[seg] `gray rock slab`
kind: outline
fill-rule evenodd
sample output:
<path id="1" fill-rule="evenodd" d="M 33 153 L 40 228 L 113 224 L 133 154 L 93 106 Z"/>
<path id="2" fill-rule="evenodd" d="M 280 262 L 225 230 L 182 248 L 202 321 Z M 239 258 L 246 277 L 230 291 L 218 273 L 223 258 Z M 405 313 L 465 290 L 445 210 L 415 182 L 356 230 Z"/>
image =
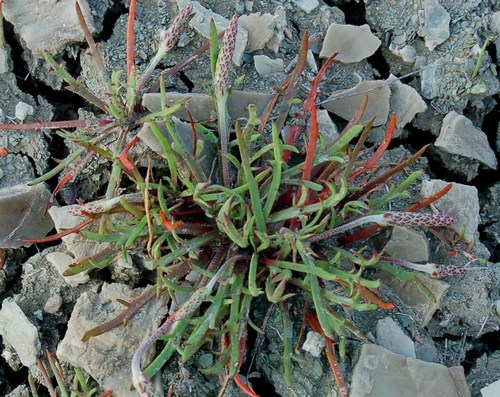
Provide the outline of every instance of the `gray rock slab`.
<path id="1" fill-rule="evenodd" d="M 0 189 L 15 185 L 24 182 L 29 182 L 35 178 L 35 174 L 32 166 L 28 158 L 20 154 L 12 154 L 10 153 L 5 156 L 0 158 Z"/>
<path id="2" fill-rule="evenodd" d="M 411 230 L 400 226 L 395 226 L 392 230 L 392 235 L 385 247 L 385 251 L 391 256 L 411 262 L 427 262 L 429 259 L 429 245 L 428 240 L 425 235 L 420 231 Z"/>
<path id="3" fill-rule="evenodd" d="M 189 94 L 170 92 L 166 96 L 167 104 L 171 105 L 180 101 L 186 100 L 185 107 L 191 114 L 195 121 L 205 121 L 213 119 L 216 117 L 215 105 L 212 96 L 205 94 Z M 257 107 L 257 111 L 259 115 L 263 112 L 268 103 L 271 99 L 272 95 L 255 92 L 234 91 L 229 95 L 228 102 L 228 109 L 229 115 L 232 120 L 248 117 L 248 105 L 253 104 Z M 157 92 L 143 95 L 143 106 L 152 112 L 160 111 L 161 107 L 161 95 Z M 175 115 L 183 120 L 190 121 L 186 111 L 182 110 Z"/>
<path id="4" fill-rule="evenodd" d="M 361 26 L 345 25 L 334 23 L 329 26 L 325 36 L 320 54 L 321 58 L 328 58 L 336 52 L 340 52 L 334 60 L 344 63 L 351 63 L 358 62 L 374 54 L 382 42 L 371 32 L 370 27 L 366 24 Z"/>
<path id="5" fill-rule="evenodd" d="M 417 114 L 426 111 L 427 105 L 414 88 L 408 85 L 404 84 L 393 75 L 392 73 L 386 81 L 391 82 L 390 87 L 391 92 L 390 101 L 390 111 L 396 113 L 397 119 L 396 127 L 400 129 L 412 121 Z"/>
<path id="6" fill-rule="evenodd" d="M 498 165 L 494 151 L 490 148 L 486 134 L 481 130 L 475 127 L 469 119 L 464 116 L 452 111 L 445 116 L 439 136 L 435 142 L 435 146 L 447 154 L 456 155 L 477 161 L 489 168 L 496 169 Z"/>
<path id="7" fill-rule="evenodd" d="M 73 259 L 79 259 L 94 255 L 110 245 L 107 243 L 101 243 L 93 242 L 83 236 L 76 233 L 72 233 L 62 238 L 62 239 L 67 249 L 72 253 L 74 257 Z M 73 208 L 78 206 L 76 205 L 70 205 L 72 206 L 55 207 L 51 207 L 48 212 L 53 221 L 57 231 L 58 232 L 74 227 L 89 219 L 85 217 L 75 216 L 68 212 Z"/>
<path id="8" fill-rule="evenodd" d="M 255 68 L 260 76 L 263 77 L 273 74 L 283 72 L 284 64 L 283 59 L 279 58 L 273 59 L 265 55 L 255 55 L 254 58 L 254 64 Z"/>
<path id="9" fill-rule="evenodd" d="M 202 6 L 198 1 L 182 0 L 176 0 L 179 8 L 188 6 L 189 4 L 193 4 L 193 11 L 196 15 L 189 21 L 189 26 L 195 30 L 199 34 L 208 39 L 210 30 L 210 22 L 213 18 L 218 32 L 224 31 L 229 24 L 229 20 L 218 14 Z M 242 26 L 238 26 L 238 29 L 235 48 L 232 60 L 237 66 L 241 66 L 242 62 L 242 58 L 248 41 L 248 32 Z"/>
<path id="10" fill-rule="evenodd" d="M 28 319 L 22 310 L 12 298 L 8 298 L 3 301 L 2 309 L 0 309 L 0 333 L 6 342 L 12 346 L 18 355 L 23 365 L 29 367 L 36 365 L 36 357 L 40 354 L 41 346 L 37 328 Z"/>
<path id="11" fill-rule="evenodd" d="M 370 344 L 366 344 L 361 347 L 361 353 L 352 375 L 350 397 L 422 397 L 435 396 L 458 397 L 471 397 L 464 375 L 463 367 L 454 367 L 448 368 L 442 365 L 406 357 L 393 353 L 382 347 Z"/>
<path id="12" fill-rule="evenodd" d="M 407 306 L 415 311 L 421 320 L 419 325 L 423 327 L 428 325 L 433 315 L 440 306 L 446 292 L 450 286 L 446 283 L 440 280 L 434 279 L 422 274 L 416 274 L 417 280 L 425 286 L 435 298 L 435 302 L 430 301 L 420 290 L 415 282 L 403 282 L 392 276 L 386 275 L 381 275 L 384 284 L 391 288 L 396 294 Z"/>
<path id="13" fill-rule="evenodd" d="M 492 383 L 486 387 L 485 387 L 480 390 L 481 392 L 482 397 L 496 397 L 500 396 L 500 380 L 496 380 L 498 381 Z"/>
<path id="14" fill-rule="evenodd" d="M 254 13 L 247 15 L 243 15 L 238 18 L 238 25 L 246 29 L 248 33 L 248 40 L 246 50 L 250 53 L 264 48 L 265 46 L 273 36 L 276 17 L 268 13 L 263 14 L 259 13 Z"/>
<path id="15" fill-rule="evenodd" d="M 133 290 L 123 284 L 104 284 L 99 294 L 86 292 L 81 295 L 74 308 L 68 324 L 68 329 L 64 338 L 57 348 L 57 355 L 61 361 L 65 361 L 76 367 L 82 368 L 94 378 L 105 389 L 113 389 L 113 395 L 124 397 L 135 397 L 138 393 L 130 391 L 131 381 L 130 362 L 135 351 L 156 329 L 167 312 L 166 298 L 152 300 L 142 308 L 128 321 L 126 326 L 120 326 L 101 335 L 91 338 L 86 342 L 82 342 L 82 338 L 87 331 L 115 317 L 124 310 L 124 306 L 117 302 L 117 298 L 129 301 L 145 290 L 139 289 Z M 151 351 L 146 359 L 151 359 Z"/>
<path id="16" fill-rule="evenodd" d="M 426 47 L 432 50 L 437 46 L 447 40 L 450 36 L 450 28 L 449 28 L 451 17 L 444 7 L 436 0 L 426 0 L 424 7 L 425 19 L 424 31 L 425 33 L 425 43 Z"/>
<path id="17" fill-rule="evenodd" d="M 54 226 L 50 217 L 45 213 L 45 209 L 52 195 L 43 183 L 33 186 L 29 186 L 25 184 L 21 184 L 0 189 L 0 248 L 16 248 L 24 246 L 26 247 L 31 245 L 31 243 L 25 243 L 19 240 L 25 238 L 33 238 L 44 237 Z"/>
<path id="18" fill-rule="evenodd" d="M 35 57 L 42 57 L 44 51 L 48 51 L 49 53 L 56 54 L 63 50 L 68 43 L 75 42 L 84 42 L 84 36 L 76 15 L 75 4 L 74 0 L 45 1 L 33 0 L 12 0 L 5 3 L 3 9 L 3 15 L 14 27 L 21 37 L 29 50 L 31 50 Z M 95 29 L 91 13 L 87 1 L 83 0 L 78 0 L 90 31 L 94 33 Z"/>
<path id="19" fill-rule="evenodd" d="M 500 11 L 496 11 L 491 15 L 490 24 L 490 28 L 491 30 L 496 36 L 495 44 L 496 48 L 497 59 L 500 58 Z"/>
<path id="20" fill-rule="evenodd" d="M 453 183 L 451 190 L 444 196 L 432 204 L 442 213 L 453 216 L 457 221 L 449 227 L 459 234 L 465 228 L 464 238 L 466 242 L 470 242 L 474 235 L 480 222 L 478 193 L 477 189 L 473 186 L 466 185 L 457 183 Z M 424 198 L 428 198 L 446 186 L 449 182 L 433 179 L 435 180 L 427 180 L 422 182 L 421 194 Z"/>
<path id="21" fill-rule="evenodd" d="M 3 73 L 11 72 L 13 67 L 10 52 L 11 54 L 10 47 L 7 45 L 2 46 L 4 47 L 0 47 L 0 74 L 5 74 Z"/>
<path id="22" fill-rule="evenodd" d="M 337 91 L 332 93 L 327 99 L 327 102 L 322 105 L 325 109 L 333 113 L 346 120 L 350 120 L 358 109 L 364 94 L 367 92 L 368 98 L 368 103 L 363 117 L 360 123 L 366 123 L 371 117 L 376 116 L 373 126 L 379 126 L 386 123 L 388 118 L 389 110 L 390 89 L 383 81 L 369 80 L 361 82 L 351 89 Z"/>
<path id="23" fill-rule="evenodd" d="M 319 6 L 319 1 L 317 0 L 293 0 L 293 1 L 297 7 L 308 14 L 313 11 L 313 10 Z"/>
<path id="24" fill-rule="evenodd" d="M 390 317 L 387 317 L 378 321 L 376 326 L 377 338 L 376 340 L 378 345 L 383 347 L 394 353 L 401 355 L 405 357 L 416 358 L 415 345 L 413 341 L 408 337 L 394 320 Z"/>
<path id="25" fill-rule="evenodd" d="M 47 260 L 50 264 L 54 266 L 57 271 L 67 284 L 74 286 L 85 283 L 90 279 L 89 274 L 88 276 L 89 271 L 81 272 L 75 275 L 69 276 L 63 276 L 64 272 L 69 269 L 70 265 L 74 263 L 76 259 L 63 252 L 56 251 L 47 254 Z"/>

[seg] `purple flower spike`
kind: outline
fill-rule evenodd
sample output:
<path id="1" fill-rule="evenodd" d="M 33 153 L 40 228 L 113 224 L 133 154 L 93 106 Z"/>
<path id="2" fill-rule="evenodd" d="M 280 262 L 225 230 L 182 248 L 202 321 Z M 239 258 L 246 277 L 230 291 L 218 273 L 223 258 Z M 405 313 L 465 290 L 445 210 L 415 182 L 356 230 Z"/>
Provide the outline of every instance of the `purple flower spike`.
<path id="1" fill-rule="evenodd" d="M 193 6 L 191 4 L 186 7 L 181 9 L 178 14 L 174 19 L 172 23 L 168 29 L 161 35 L 160 44 L 163 53 L 166 54 L 170 52 L 174 47 L 179 38 L 180 34 L 183 30 L 186 24 L 187 24 L 194 14 L 192 12 Z"/>
<path id="2" fill-rule="evenodd" d="M 224 35 L 222 46 L 218 55 L 215 77 L 215 93 L 217 97 L 227 95 L 229 90 L 229 74 L 235 47 L 238 25 L 238 19 L 235 14 L 230 20 L 230 21 Z"/>
<path id="3" fill-rule="evenodd" d="M 455 218 L 447 215 L 437 214 L 430 214 L 406 212 L 387 212 L 383 214 L 385 224 L 393 226 L 404 226 L 427 227 L 442 227 L 447 226 L 456 222 Z"/>

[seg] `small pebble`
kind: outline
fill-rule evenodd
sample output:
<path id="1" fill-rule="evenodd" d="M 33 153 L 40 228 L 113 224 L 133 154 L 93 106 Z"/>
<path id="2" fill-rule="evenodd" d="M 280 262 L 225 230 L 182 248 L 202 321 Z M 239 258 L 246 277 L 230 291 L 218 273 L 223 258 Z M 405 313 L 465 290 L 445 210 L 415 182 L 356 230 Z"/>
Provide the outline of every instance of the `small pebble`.
<path id="1" fill-rule="evenodd" d="M 33 115 L 34 113 L 34 108 L 30 105 L 24 102 L 21 101 L 16 104 L 15 109 L 15 117 L 22 122 L 25 120 L 28 115 Z"/>
<path id="2" fill-rule="evenodd" d="M 47 313 L 52 314 L 56 314 L 60 309 L 62 305 L 62 298 L 60 294 L 54 294 L 47 300 L 44 306 L 44 311 Z"/>

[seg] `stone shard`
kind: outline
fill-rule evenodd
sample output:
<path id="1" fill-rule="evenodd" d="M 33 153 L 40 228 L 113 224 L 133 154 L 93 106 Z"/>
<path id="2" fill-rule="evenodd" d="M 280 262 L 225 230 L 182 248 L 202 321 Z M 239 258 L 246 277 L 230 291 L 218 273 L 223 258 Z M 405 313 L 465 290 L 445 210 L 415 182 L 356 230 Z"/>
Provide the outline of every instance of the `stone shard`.
<path id="1" fill-rule="evenodd" d="M 319 1 L 317 0 L 293 0 L 297 7 L 308 14 L 313 11 L 313 10 L 319 6 Z"/>
<path id="2" fill-rule="evenodd" d="M 469 119 L 453 111 L 447 114 L 444 118 L 440 134 L 435 143 L 436 147 L 448 154 L 452 155 L 456 155 L 470 159 L 476 160 L 489 168 L 496 169 L 498 165 L 494 151 L 490 148 L 486 134 L 481 130 L 475 127 Z"/>
<path id="3" fill-rule="evenodd" d="M 370 27 L 366 24 L 361 26 L 347 25 L 332 23 L 329 27 L 325 36 L 320 54 L 321 58 L 327 58 L 336 52 L 340 52 L 334 60 L 344 63 L 351 63 L 358 62 L 374 54 L 382 42 L 371 32 Z"/>
<path id="4" fill-rule="evenodd" d="M 62 239 L 66 247 L 73 255 L 75 259 L 79 259 L 94 255 L 108 247 L 109 247 L 109 243 L 104 243 L 92 242 L 83 236 L 76 233 L 72 233 L 62 238 Z M 82 216 L 75 216 L 70 213 L 71 209 L 77 207 L 77 205 L 70 205 L 72 206 L 55 207 L 51 207 L 48 212 L 54 223 L 57 231 L 59 232 L 63 230 L 72 228 L 87 220 L 87 218 Z"/>
<path id="5" fill-rule="evenodd" d="M 389 350 L 394 353 L 407 357 L 416 358 L 414 342 L 407 336 L 405 334 L 396 322 L 391 317 L 387 317 L 378 321 L 376 326 L 377 334 L 377 344 Z"/>
<path id="6" fill-rule="evenodd" d="M 217 31 L 218 32 L 224 31 L 229 23 L 229 20 L 218 14 L 202 6 L 198 1 L 182 0 L 177 0 L 177 5 L 181 8 L 185 7 L 192 3 L 193 7 L 193 12 L 196 15 L 189 21 L 189 26 L 205 38 L 209 39 L 210 25 L 210 20 L 213 19 L 215 23 Z M 238 26 L 238 30 L 236 40 L 236 44 L 232 60 L 237 66 L 241 66 L 242 62 L 242 58 L 246 48 L 248 39 L 248 32 L 242 26 Z"/>
<path id="7" fill-rule="evenodd" d="M 371 117 L 376 116 L 374 126 L 382 125 L 386 123 L 388 118 L 389 110 L 390 88 L 383 81 L 371 80 L 361 82 L 351 89 L 343 90 L 334 92 L 327 98 L 327 102 L 321 106 L 327 110 L 346 120 L 350 120 L 358 109 L 364 94 L 367 93 L 368 97 L 368 103 L 363 117 L 360 122 L 362 124 L 367 123 Z"/>
<path id="8" fill-rule="evenodd" d="M 36 0 L 10 0 L 3 5 L 3 15 L 14 27 L 25 43 L 27 48 L 32 51 L 34 57 L 42 57 L 45 50 L 52 54 L 56 54 L 63 50 L 69 42 L 84 42 L 84 36 L 76 15 L 75 4 L 75 0 L 44 1 Z M 95 29 L 90 9 L 86 0 L 78 0 L 90 31 L 94 33 Z"/>
<path id="9" fill-rule="evenodd" d="M 88 292 L 83 293 L 77 301 L 68 324 L 68 329 L 64 338 L 57 348 L 57 355 L 59 359 L 67 362 L 76 367 L 82 368 L 96 380 L 103 389 L 112 389 L 115 396 L 128 397 L 137 396 L 136 392 L 130 390 L 131 384 L 130 362 L 135 350 L 156 330 L 167 311 L 166 298 L 153 299 L 139 310 L 137 314 L 129 319 L 126 326 L 120 326 L 98 336 L 92 337 L 86 342 L 82 342 L 82 338 L 87 331 L 115 317 L 126 309 L 116 299 L 130 301 L 145 291 L 138 289 L 132 290 L 123 284 L 104 284 L 99 294 Z M 146 359 L 151 359 L 151 353 Z"/>
<path id="10" fill-rule="evenodd" d="M 382 347 L 370 344 L 363 344 L 360 355 L 353 372 L 350 393 L 350 397 L 421 397 L 436 396 L 459 397 L 470 397 L 470 393 L 467 385 L 462 367 L 454 367 L 448 368 L 440 364 L 427 362 L 393 353 Z"/>
<path id="11" fill-rule="evenodd" d="M 392 276 L 381 275 L 384 284 L 391 288 L 404 303 L 416 312 L 421 319 L 421 324 L 418 324 L 423 327 L 427 326 L 436 310 L 439 308 L 449 285 L 441 280 L 433 279 L 423 274 L 416 274 L 417 280 L 425 286 L 435 298 L 434 302 L 424 295 L 416 282 L 403 282 Z"/>
<path id="12" fill-rule="evenodd" d="M 498 397 L 500 394 L 500 380 L 495 381 L 497 382 L 492 383 L 486 387 L 485 387 L 481 389 L 481 393 L 482 397 Z"/>
<path id="13" fill-rule="evenodd" d="M 473 186 L 465 185 L 453 182 L 453 186 L 448 193 L 433 203 L 434 205 L 441 213 L 453 216 L 457 221 L 449 227 L 460 234 L 463 228 L 465 228 L 464 238 L 466 242 L 471 242 L 480 222 L 478 190 Z M 449 182 L 433 179 L 435 180 L 427 180 L 422 182 L 421 194 L 424 198 L 428 198 L 446 186 Z"/>
<path id="14" fill-rule="evenodd" d="M 394 257 L 411 262 L 427 262 L 429 259 L 429 245 L 428 240 L 424 234 L 420 231 L 411 230 L 405 227 L 395 226 L 392 230 L 392 235 L 385 247 L 385 252 Z"/>
<path id="15" fill-rule="evenodd" d="M 390 100 L 390 106 L 391 112 L 395 112 L 397 116 L 397 122 L 396 127 L 400 129 L 413 120 L 416 114 L 424 112 L 427 108 L 427 106 L 425 102 L 414 88 L 408 85 L 404 84 L 393 75 L 391 74 L 387 80 L 390 84 L 391 93 Z"/>
<path id="16" fill-rule="evenodd" d="M 169 106 L 180 101 L 186 101 L 185 108 L 190 111 L 192 116 L 195 121 L 204 121 L 212 119 L 216 114 L 214 100 L 210 95 L 204 94 L 167 92 L 166 97 Z M 255 92 L 247 92 L 234 90 L 229 96 L 228 101 L 228 111 L 230 119 L 234 120 L 240 118 L 248 117 L 248 106 L 253 103 L 257 108 L 257 115 L 261 114 L 271 99 L 272 95 Z M 161 110 L 161 94 L 157 93 L 151 93 L 143 95 L 143 106 L 152 112 Z M 175 115 L 183 120 L 190 121 L 186 111 L 182 110 Z"/>
<path id="17" fill-rule="evenodd" d="M 40 354 L 41 346 L 36 326 L 32 324 L 18 305 L 12 298 L 8 298 L 3 301 L 2 307 L 0 310 L 0 333 L 6 342 L 12 346 L 18 355 L 21 362 L 24 366 L 29 367 L 36 365 L 36 357 Z"/>
<path id="18" fill-rule="evenodd" d="M 17 185 L 0 189 L 0 248 L 16 248 L 24 246 L 26 247 L 31 245 L 31 243 L 24 243 L 19 239 L 28 238 L 36 238 L 43 237 L 52 229 L 54 225 L 49 216 L 45 214 L 45 208 L 49 201 L 51 196 L 50 191 L 42 184 L 31 186 L 24 184 Z"/>
<path id="19" fill-rule="evenodd" d="M 425 45 L 432 51 L 435 47 L 448 39 L 450 35 L 449 25 L 451 18 L 446 9 L 439 4 L 438 0 L 426 0 L 424 8 L 425 16 L 425 24 L 424 28 L 425 34 Z"/>
<path id="20" fill-rule="evenodd" d="M 254 64 L 257 71 L 260 76 L 263 77 L 277 73 L 283 72 L 284 63 L 282 58 L 272 59 L 265 55 L 255 55 L 254 58 Z"/>
<path id="21" fill-rule="evenodd" d="M 307 334 L 305 342 L 303 344 L 302 349 L 308 352 L 315 357 L 319 357 L 326 345 L 325 339 L 322 335 L 318 333 L 310 330 Z"/>
<path id="22" fill-rule="evenodd" d="M 243 15 L 238 18 L 238 24 L 247 30 L 248 34 L 248 41 L 246 49 L 250 53 L 264 48 L 265 46 L 273 36 L 276 17 L 268 13 L 264 14 L 258 13 L 254 13 L 247 15 Z"/>

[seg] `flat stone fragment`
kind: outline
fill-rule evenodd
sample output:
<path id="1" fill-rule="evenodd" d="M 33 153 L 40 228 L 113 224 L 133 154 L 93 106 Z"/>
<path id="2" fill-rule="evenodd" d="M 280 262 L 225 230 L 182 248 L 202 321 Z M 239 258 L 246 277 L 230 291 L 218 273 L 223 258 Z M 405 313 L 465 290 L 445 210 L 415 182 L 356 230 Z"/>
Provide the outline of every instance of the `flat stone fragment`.
<path id="1" fill-rule="evenodd" d="M 216 111 L 214 101 L 211 96 L 206 94 L 182 93 L 168 92 L 166 95 L 167 104 L 171 105 L 180 101 L 186 100 L 185 107 L 191 114 L 195 121 L 204 121 L 212 119 L 216 116 Z M 272 97 L 272 95 L 255 92 L 247 92 L 234 90 L 229 96 L 228 101 L 228 111 L 231 120 L 248 117 L 248 106 L 252 104 L 256 105 L 258 116 L 262 113 Z M 161 110 L 161 94 L 157 93 L 144 94 L 142 105 L 152 112 Z M 186 111 L 182 110 L 174 115 L 182 119 L 188 121 L 190 120 Z"/>
<path id="2" fill-rule="evenodd" d="M 500 380 L 497 380 L 497 381 L 481 389 L 481 393 L 482 397 L 498 397 L 500 394 Z"/>
<path id="3" fill-rule="evenodd" d="M 191 4 L 193 5 L 193 12 L 196 15 L 189 21 L 189 26 L 205 38 L 209 39 L 210 35 L 210 22 L 213 18 L 218 33 L 224 31 L 229 24 L 229 20 L 218 14 L 202 6 L 198 1 L 182 0 L 177 0 L 177 4 L 179 8 L 183 8 Z M 235 48 L 232 60 L 237 66 L 241 66 L 242 62 L 242 58 L 246 48 L 248 39 L 248 32 L 242 26 L 238 26 Z"/>
<path id="4" fill-rule="evenodd" d="M 436 147 L 445 152 L 453 155 L 457 155 L 476 160 L 489 168 L 496 169 L 498 165 L 494 151 L 490 148 L 486 134 L 481 130 L 475 127 L 469 119 L 464 116 L 459 114 L 454 111 L 450 111 L 444 118 L 440 134 L 435 143 Z"/>
<path id="5" fill-rule="evenodd" d="M 55 267 L 59 274 L 64 280 L 68 284 L 74 286 L 85 283 L 90 279 L 89 274 L 88 276 L 89 271 L 81 272 L 75 275 L 69 276 L 63 276 L 64 272 L 69 269 L 70 265 L 74 263 L 76 260 L 69 255 L 65 253 L 56 251 L 54 252 L 48 253 L 46 257 L 48 262 Z"/>
<path id="6" fill-rule="evenodd" d="M 103 334 L 91 338 L 86 342 L 82 342 L 82 338 L 87 331 L 103 323 L 112 319 L 125 310 L 125 306 L 119 303 L 117 299 L 130 301 L 145 291 L 141 289 L 132 290 L 123 284 L 104 284 L 100 293 L 85 292 L 79 298 L 74 308 L 68 324 L 68 329 L 64 338 L 57 348 L 57 355 L 60 360 L 65 361 L 76 367 L 82 368 L 96 380 L 104 390 L 112 389 L 115 396 L 126 397 L 138 396 L 136 392 L 130 390 L 132 380 L 130 369 L 131 359 L 136 350 L 156 329 L 165 315 L 168 308 L 165 298 L 153 299 L 140 309 L 130 318 L 125 326 L 121 325 Z M 151 352 L 146 359 L 151 360 Z"/>
<path id="7" fill-rule="evenodd" d="M 297 7 L 302 10 L 308 14 L 313 11 L 313 10 L 319 6 L 319 1 L 317 0 L 293 0 Z"/>
<path id="8" fill-rule="evenodd" d="M 264 14 L 258 13 L 254 13 L 247 15 L 243 15 L 238 18 L 238 24 L 247 30 L 248 34 L 248 41 L 246 49 L 250 53 L 264 48 L 265 46 L 273 36 L 276 17 L 268 13 Z"/>
<path id="9" fill-rule="evenodd" d="M 265 55 L 255 55 L 254 58 L 254 64 L 257 71 L 261 77 L 264 77 L 276 73 L 283 72 L 284 64 L 283 59 L 279 58 L 275 59 L 271 59 L 271 58 Z"/>
<path id="10" fill-rule="evenodd" d="M 21 362 L 24 366 L 29 367 L 36 365 L 36 357 L 40 354 L 41 346 L 37 328 L 28 319 L 22 310 L 12 298 L 8 298 L 3 301 L 2 307 L 0 310 L 0 333 L 6 342 L 12 346 L 18 355 Z"/>
<path id="11" fill-rule="evenodd" d="M 450 35 L 449 25 L 451 18 L 446 9 L 439 4 L 438 0 L 427 0 L 424 7 L 425 17 L 425 25 L 424 29 L 425 33 L 425 45 L 432 51 L 435 47 L 448 39 Z"/>
<path id="12" fill-rule="evenodd" d="M 344 63 L 351 63 L 358 62 L 374 54 L 382 42 L 371 32 L 370 27 L 366 24 L 361 26 L 347 25 L 332 23 L 329 27 L 325 36 L 320 54 L 321 58 L 328 58 L 336 52 L 340 52 L 334 60 Z"/>
<path id="13" fill-rule="evenodd" d="M 390 317 L 387 317 L 378 321 L 376 326 L 377 336 L 377 344 L 385 348 L 394 353 L 407 357 L 416 358 L 414 342 L 408 337 L 394 320 Z"/>
<path id="14" fill-rule="evenodd" d="M 359 105 L 363 98 L 365 92 L 367 92 L 368 98 L 368 103 L 365 111 L 363 117 L 360 122 L 362 124 L 367 123 L 371 117 L 376 116 L 373 126 L 379 126 L 385 124 L 388 118 L 389 110 L 390 89 L 383 81 L 371 80 L 367 80 L 359 83 L 353 88 L 334 92 L 327 98 L 328 102 L 324 103 L 322 107 L 331 112 L 346 120 L 350 120 L 354 115 L 358 109 Z"/>
<path id="15" fill-rule="evenodd" d="M 110 243 L 104 243 L 92 242 L 83 236 L 76 233 L 72 233 L 61 238 L 62 239 L 66 247 L 74 256 L 73 260 L 83 258 L 94 255 L 108 247 Z M 79 205 L 70 205 L 72 206 L 55 207 L 51 207 L 48 212 L 53 221 L 56 228 L 57 232 L 75 227 L 88 219 L 89 218 L 72 215 L 69 211 L 73 208 L 77 207 Z"/>
<path id="16" fill-rule="evenodd" d="M 28 247 L 32 243 L 25 243 L 19 240 L 25 238 L 38 238 L 43 237 L 52 229 L 54 225 L 50 217 L 45 214 L 45 208 L 50 199 L 51 193 L 43 183 L 33 186 L 29 186 L 25 184 L 20 184 L 13 186 L 0 189 L 0 248 L 9 248 Z"/>
<path id="17" fill-rule="evenodd" d="M 458 397 L 470 397 L 470 395 L 462 367 L 454 367 L 448 368 L 440 364 L 427 362 L 393 353 L 382 347 L 370 344 L 366 344 L 361 347 L 361 353 L 353 372 L 350 393 L 350 397 L 423 397 L 435 396 Z"/>
<path id="18" fill-rule="evenodd" d="M 496 37 L 495 42 L 497 58 L 498 60 L 500 57 L 500 11 L 495 11 L 491 16 L 490 23 L 490 27 L 491 31 L 495 34 Z"/>
<path id="19" fill-rule="evenodd" d="M 9 0 L 8 2 L 4 2 L 3 11 L 4 16 L 14 27 L 25 43 L 27 48 L 32 51 L 34 57 L 42 57 L 45 50 L 52 54 L 56 54 L 65 48 L 68 43 L 75 42 L 84 42 L 84 36 L 77 17 L 74 0 L 45 1 L 35 0 Z M 95 29 L 90 9 L 86 0 L 78 0 L 79 3 L 90 31 L 94 33 Z"/>
<path id="20" fill-rule="evenodd" d="M 427 262 L 429 259 L 429 247 L 428 240 L 423 232 L 412 230 L 404 227 L 396 226 L 392 230 L 392 235 L 385 247 L 385 252 L 396 258 L 412 262 Z"/>
<path id="21" fill-rule="evenodd" d="M 310 330 L 307 334 L 306 339 L 302 346 L 302 349 L 308 352 L 315 357 L 319 357 L 326 345 L 325 339 L 322 335 L 318 333 Z"/>
<path id="22" fill-rule="evenodd" d="M 448 193 L 433 203 L 433 204 L 441 213 L 453 216 L 456 220 L 455 224 L 449 225 L 451 229 L 458 233 L 465 227 L 464 241 L 468 242 L 472 241 L 473 236 L 476 231 L 480 221 L 478 191 L 474 186 L 465 185 L 454 182 L 452 187 Z M 424 198 L 428 198 L 446 186 L 448 182 L 440 180 L 427 180 L 422 182 L 421 194 Z"/>
<path id="23" fill-rule="evenodd" d="M 391 82 L 390 87 L 391 92 L 390 101 L 390 106 L 391 112 L 395 112 L 397 117 L 397 121 L 396 125 L 397 129 L 402 129 L 407 124 L 411 122 L 417 114 L 426 111 L 427 107 L 426 103 L 414 88 L 408 85 L 404 84 L 393 75 L 391 74 L 386 81 Z"/>
<path id="24" fill-rule="evenodd" d="M 384 284 L 391 288 L 396 294 L 406 305 L 414 310 L 420 316 L 421 320 L 420 326 L 424 327 L 428 325 L 433 315 L 440 306 L 445 294 L 449 287 L 449 284 L 437 279 L 433 279 L 423 274 L 416 274 L 417 280 L 425 286 L 435 298 L 435 302 L 432 302 L 429 298 L 424 295 L 415 282 L 403 282 L 390 275 L 382 275 L 381 278 Z"/>

